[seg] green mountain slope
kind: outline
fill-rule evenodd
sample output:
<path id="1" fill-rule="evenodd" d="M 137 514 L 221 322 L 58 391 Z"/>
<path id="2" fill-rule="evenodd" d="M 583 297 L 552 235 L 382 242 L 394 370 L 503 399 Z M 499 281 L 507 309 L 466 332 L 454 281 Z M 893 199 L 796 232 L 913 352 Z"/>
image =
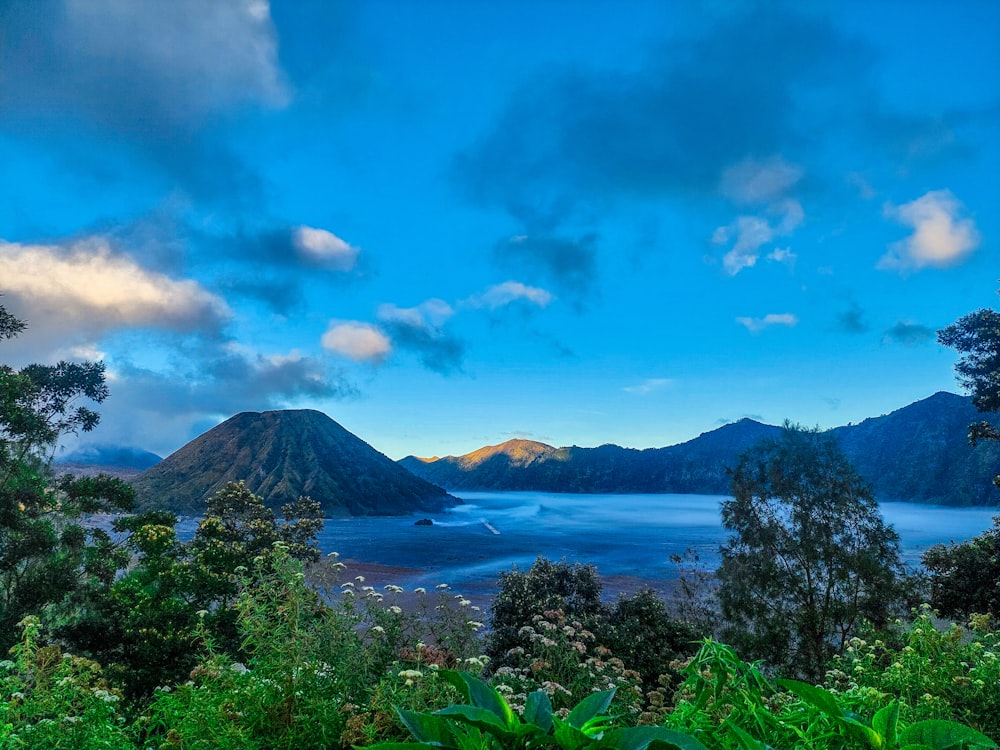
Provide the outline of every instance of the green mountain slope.
<path id="1" fill-rule="evenodd" d="M 320 412 L 307 409 L 240 413 L 200 436 L 133 480 L 142 508 L 162 508 L 185 514 L 202 514 L 206 500 L 229 481 L 243 481 L 270 506 L 277 507 L 306 494 L 321 503 L 325 516 L 406 514 L 416 511 L 435 511 L 459 502 L 441 489 L 410 473 Z"/>

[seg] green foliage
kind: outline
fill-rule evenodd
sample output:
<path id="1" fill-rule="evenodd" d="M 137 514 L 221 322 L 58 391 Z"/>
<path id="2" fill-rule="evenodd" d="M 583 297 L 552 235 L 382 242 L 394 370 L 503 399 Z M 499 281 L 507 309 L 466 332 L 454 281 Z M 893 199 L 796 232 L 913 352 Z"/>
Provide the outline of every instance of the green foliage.
<path id="1" fill-rule="evenodd" d="M 907 722 L 929 719 L 948 719 L 966 724 L 992 737 L 1000 737 L 1000 636 L 992 627 L 989 616 L 973 616 L 970 628 L 966 630 L 954 624 L 944 629 L 935 626 L 934 612 L 925 606 L 905 629 L 876 637 L 854 638 L 843 656 L 835 659 L 826 679 L 826 684 L 840 693 L 845 701 L 860 711 L 871 712 L 895 699 L 900 699 L 900 716 Z"/>
<path id="2" fill-rule="evenodd" d="M 209 654 L 191 673 L 191 682 L 158 691 L 148 713 L 147 730 L 152 737 L 164 737 L 177 748 L 219 747 L 266 748 L 328 747 L 334 745 L 343 729 L 344 717 L 339 711 L 351 689 L 345 682 L 345 663 L 359 651 L 358 636 L 342 623 L 330 623 L 337 613 L 320 605 L 316 594 L 304 584 L 301 563 L 293 559 L 279 542 L 268 559 L 258 558 L 253 575 L 244 580 L 238 602 L 238 629 L 247 658 L 246 666 L 216 651 L 206 629 L 200 633 Z"/>
<path id="3" fill-rule="evenodd" d="M 696 651 L 698 641 L 703 635 L 695 626 L 675 619 L 668 614 L 665 604 L 652 589 L 643 589 L 630 596 L 621 596 L 609 611 L 603 640 L 606 646 L 632 670 L 638 672 L 643 683 L 648 686 L 656 685 L 662 675 L 677 676 L 671 663 Z"/>
<path id="4" fill-rule="evenodd" d="M 973 750 L 979 748 L 984 750 L 997 749 L 997 744 L 978 731 L 954 721 L 932 719 L 919 721 L 902 729 L 899 724 L 899 706 L 894 702 L 880 709 L 869 723 L 842 708 L 833 694 L 820 687 L 793 680 L 778 680 L 780 685 L 836 722 L 848 735 L 852 735 L 860 742 L 876 750 Z"/>
<path id="5" fill-rule="evenodd" d="M 901 597 L 898 534 L 883 521 L 867 485 L 847 462 L 832 436 L 786 425 L 780 439 L 764 441 L 742 456 L 732 478 L 732 499 L 722 503 L 723 525 L 733 534 L 722 552 L 719 595 L 723 615 L 730 627 L 723 634 L 749 656 L 766 659 L 771 665 L 813 678 L 822 677 L 824 666 L 833 654 L 842 652 L 847 640 L 856 633 L 865 618 L 879 624 L 887 621 L 891 605 Z"/>
<path id="6" fill-rule="evenodd" d="M 774 685 L 763 675 L 757 665 L 744 663 L 730 647 L 709 640 L 684 669 L 685 679 L 678 694 L 676 709 L 665 718 L 666 724 L 692 733 L 714 750 L 765 750 L 769 748 L 783 748 L 787 750 L 841 750 L 845 748 L 872 748 L 876 750 L 903 748 L 910 750 L 977 748 L 997 748 L 996 744 L 978 730 L 957 721 L 930 719 L 909 723 L 910 710 L 905 702 L 883 694 L 873 694 L 869 703 L 859 705 L 851 693 L 839 694 L 805 682 L 780 679 Z M 872 717 L 868 722 L 855 708 Z"/>
<path id="7" fill-rule="evenodd" d="M 577 619 L 585 626 L 591 626 L 602 615 L 601 586 L 596 567 L 591 565 L 570 564 L 564 560 L 554 563 L 540 556 L 526 573 L 516 568 L 501 573 L 498 582 L 498 592 L 491 607 L 490 632 L 486 651 L 495 662 L 502 663 L 509 650 L 522 644 L 523 637 L 518 634 L 522 627 L 531 625 L 533 617 L 544 612 L 557 610 L 570 619 Z"/>
<path id="8" fill-rule="evenodd" d="M 518 710 L 526 710 L 527 701 L 533 691 L 542 690 L 557 711 L 564 711 L 595 691 L 617 691 L 615 710 L 627 723 L 637 723 L 643 706 L 642 676 L 630 669 L 606 647 L 597 642 L 597 637 L 578 620 L 568 620 L 560 610 L 550 610 L 534 617 L 532 624 L 522 627 L 519 636 L 524 645 L 513 648 L 506 655 L 505 663 L 494 671 L 492 682 Z"/>
<path id="9" fill-rule="evenodd" d="M 134 746 L 126 732 L 119 694 L 110 689 L 97 662 L 64 653 L 56 646 L 40 645 L 40 623 L 37 617 L 28 617 L 21 623 L 23 630 L 22 640 L 12 650 L 13 661 L 0 661 L 0 746 L 6 749 L 25 748 L 36 750 L 133 750 Z"/>
<path id="10" fill-rule="evenodd" d="M 965 316 L 937 333 L 940 343 L 956 350 L 962 355 L 955 366 L 960 384 L 972 393 L 973 404 L 982 412 L 1000 412 L 1000 313 L 986 308 Z M 969 426 L 969 441 L 974 445 L 980 440 L 1000 440 L 1000 431 L 989 422 L 983 421 Z M 1000 474 L 994 478 L 994 484 L 1000 488 Z"/>
<path id="11" fill-rule="evenodd" d="M 670 662 L 695 650 L 696 629 L 669 616 L 663 603 L 652 589 L 621 597 L 612 607 L 601 602 L 601 584 L 595 567 L 538 559 L 527 573 L 514 569 L 500 575 L 500 589 L 492 608 L 492 630 L 486 642 L 494 671 L 494 680 L 520 709 L 531 692 L 542 688 L 558 709 L 563 709 L 595 690 L 617 689 L 616 709 L 632 723 L 641 720 L 645 693 L 659 693 L 677 676 Z"/>
<path id="12" fill-rule="evenodd" d="M 1000 618 L 1000 516 L 996 516 L 992 528 L 968 541 L 959 544 L 935 545 L 926 551 L 921 559 L 924 567 L 930 574 L 931 602 L 933 607 L 949 617 L 961 617 L 976 613 L 988 613 Z"/>
<path id="13" fill-rule="evenodd" d="M 59 363 L 52 366 L 33 364 L 18 370 L 0 364 L 0 651 L 11 647 L 16 639 L 17 623 L 25 616 L 41 612 L 47 605 L 60 608 L 59 617 L 70 619 L 110 585 L 116 571 L 126 560 L 106 533 L 81 521 L 82 513 L 126 511 L 133 506 L 134 493 L 120 481 L 105 476 L 75 480 L 68 477 L 55 483 L 49 470 L 49 458 L 61 434 L 94 429 L 100 417 L 80 400 L 101 403 L 108 395 L 102 363 Z M 0 307 L 0 341 L 15 336 L 26 326 Z"/>
<path id="14" fill-rule="evenodd" d="M 552 746 L 561 750 L 582 750 L 586 748 L 616 748 L 622 750 L 644 750 L 652 746 L 666 750 L 703 750 L 704 746 L 692 737 L 661 727 L 616 727 L 613 717 L 605 715 L 614 698 L 614 690 L 592 693 L 560 717 L 554 710 L 545 692 L 537 691 L 529 695 L 521 719 L 500 692 L 469 673 L 446 671 L 441 675 L 459 690 L 466 703 L 452 705 L 433 713 L 398 710 L 400 720 L 419 743 L 453 750 L 496 749 L 513 750 Z M 372 746 L 374 750 L 400 750 L 410 746 L 404 743 L 388 742 Z"/>
<path id="15" fill-rule="evenodd" d="M 763 750 L 761 741 L 765 741 L 768 747 L 804 749 L 841 748 L 843 742 L 831 722 L 820 713 L 777 689 L 765 676 L 757 663 L 747 663 L 740 659 L 732 648 L 709 639 L 681 670 L 683 680 L 676 694 L 674 709 L 663 718 L 667 726 L 690 732 L 714 750 L 730 750 L 736 748 Z"/>

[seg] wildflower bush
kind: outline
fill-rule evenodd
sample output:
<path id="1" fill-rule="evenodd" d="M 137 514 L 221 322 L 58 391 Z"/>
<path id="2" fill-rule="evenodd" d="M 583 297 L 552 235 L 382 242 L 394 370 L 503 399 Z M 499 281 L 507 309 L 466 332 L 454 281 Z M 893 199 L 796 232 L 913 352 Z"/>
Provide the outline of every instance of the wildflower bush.
<path id="1" fill-rule="evenodd" d="M 40 644 L 41 626 L 38 617 L 30 616 L 21 622 L 22 640 L 11 649 L 12 660 L 0 661 L 0 747 L 11 750 L 18 748 L 89 750 L 131 750 L 134 746 L 127 735 L 120 694 L 108 685 L 97 662 L 63 652 L 58 646 Z"/>
<path id="2" fill-rule="evenodd" d="M 942 628 L 935 624 L 936 613 L 926 605 L 917 611 L 909 625 L 883 635 L 852 639 L 844 656 L 835 659 L 826 679 L 827 686 L 841 693 L 844 699 L 859 711 L 870 711 L 895 698 L 900 699 L 901 717 L 906 721 L 925 719 L 951 719 L 969 725 L 992 737 L 1000 737 L 1000 637 L 989 615 L 972 615 L 967 629 L 953 623 Z"/>
<path id="3" fill-rule="evenodd" d="M 269 554 L 256 557 L 253 570 L 240 569 L 236 627 L 245 664 L 217 648 L 207 624 L 199 629 L 203 657 L 183 684 L 158 688 L 149 708 L 137 723 L 146 742 L 172 748 L 324 748 L 366 743 L 403 733 L 391 706 L 442 707 L 455 699 L 455 692 L 435 679 L 435 669 L 443 664 L 481 671 L 486 661 L 442 646 L 409 641 L 412 634 L 422 631 L 418 613 L 405 613 L 392 599 L 402 591 L 387 585 L 385 593 L 375 591 L 360 575 L 338 587 L 340 593 L 328 602 L 306 583 L 303 562 L 292 557 L 285 543 L 277 542 Z M 431 610 L 440 616 L 434 627 L 454 645 L 471 643 L 468 636 L 482 626 L 468 617 L 469 608 L 446 589 L 438 589 Z M 343 569 L 335 560 L 330 567 Z"/>
<path id="4" fill-rule="evenodd" d="M 685 678 L 678 692 L 675 709 L 664 717 L 665 725 L 687 731 L 710 748 L 721 750 L 781 748 L 785 750 L 840 750 L 854 748 L 871 748 L 875 750 L 968 750 L 997 748 L 996 742 L 975 729 L 955 721 L 931 719 L 908 722 L 902 718 L 906 711 L 905 702 L 883 696 L 874 711 L 855 711 L 856 706 L 850 697 L 804 682 L 780 679 L 773 683 L 763 674 L 757 664 L 743 662 L 730 647 L 708 640 L 699 652 L 682 669 Z"/>
<path id="5" fill-rule="evenodd" d="M 595 567 L 551 561 L 540 557 L 527 572 L 515 569 L 501 574 L 490 620 L 491 631 L 487 639 L 487 653 L 494 662 L 495 678 L 514 691 L 507 696 L 520 706 L 528 693 L 541 686 L 560 711 L 592 691 L 617 688 L 616 707 L 633 722 L 641 716 L 642 695 L 647 692 L 658 694 L 678 680 L 670 665 L 681 656 L 695 652 L 700 634 L 697 628 L 671 617 L 663 601 L 650 588 L 620 598 L 611 606 L 601 600 L 602 586 Z"/>
<path id="6" fill-rule="evenodd" d="M 579 620 L 569 620 L 561 610 L 549 610 L 533 618 L 533 623 L 522 627 L 518 633 L 519 641 L 526 645 L 513 647 L 505 655 L 504 665 L 494 670 L 492 683 L 516 711 L 523 713 L 529 695 L 536 690 L 542 690 L 551 702 L 557 715 L 565 715 L 571 707 L 595 691 L 617 690 L 613 711 L 624 723 L 636 723 L 643 706 L 643 692 L 640 674 L 630 669 L 606 647 L 596 642 L 596 636 L 585 628 Z"/>

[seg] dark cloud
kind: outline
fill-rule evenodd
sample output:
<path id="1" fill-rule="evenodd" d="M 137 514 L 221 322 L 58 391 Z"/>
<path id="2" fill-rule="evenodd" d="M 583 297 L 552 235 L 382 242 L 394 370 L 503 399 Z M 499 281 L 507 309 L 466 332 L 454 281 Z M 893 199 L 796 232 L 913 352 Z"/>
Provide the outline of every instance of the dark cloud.
<path id="1" fill-rule="evenodd" d="M 57 0 L 16 0 L 7 4 L 3 17 L 5 32 L 4 76 L 0 100 L 6 110 L 47 115 L 73 113 L 85 120 L 122 133 L 150 139 L 161 138 L 200 124 L 213 114 L 248 104 L 282 105 L 288 97 L 287 87 L 277 63 L 277 39 L 265 5 L 233 0 L 220 0 L 207 4 L 197 0 L 175 0 L 166 4 L 155 0 L 64 2 Z"/>
<path id="2" fill-rule="evenodd" d="M 288 100 L 288 88 L 278 65 L 276 33 L 264 6 L 234 0 L 161 2 L 157 0 L 66 2 L 62 0 L 12 0 L 0 10 L 4 39 L 0 54 L 0 121 L 8 130 L 35 139 L 49 139 L 64 161 L 76 169 L 88 169 L 87 151 L 106 140 L 135 150 L 156 164 L 193 195 L 233 201 L 262 199 L 262 188 L 258 177 L 207 127 L 220 117 L 248 107 L 278 107 Z M 102 163 L 89 165 L 113 180 L 114 167 Z"/>
<path id="3" fill-rule="evenodd" d="M 860 334 L 868 331 L 870 327 L 864 316 L 864 310 L 854 302 L 848 309 L 842 312 L 837 315 L 837 322 L 838 326 L 842 331 L 853 334 Z"/>
<path id="4" fill-rule="evenodd" d="M 898 321 L 897 323 L 885 331 L 882 338 L 883 343 L 896 343 L 911 347 L 921 345 L 933 340 L 936 331 L 928 327 L 911 321 Z"/>
<path id="5" fill-rule="evenodd" d="M 495 257 L 501 265 L 519 268 L 529 267 L 534 269 L 563 289 L 578 293 L 585 293 L 594 282 L 597 235 L 590 233 L 575 238 L 550 234 L 532 235 L 520 235 L 498 242 L 494 249 Z"/>
<path id="6" fill-rule="evenodd" d="M 765 156 L 811 143 L 817 113 L 809 109 L 819 98 L 814 92 L 832 88 L 838 79 L 862 79 L 868 53 L 840 35 L 825 18 L 757 5 L 753 10 L 726 18 L 696 37 L 666 42 L 650 56 L 644 69 L 625 73 L 562 70 L 539 76 L 515 95 L 494 128 L 478 143 L 458 156 L 456 170 L 461 186 L 481 202 L 502 205 L 517 217 L 565 203 L 604 199 L 616 193 L 656 194 L 668 191 L 716 190 L 722 169 L 750 155 Z"/>
<path id="7" fill-rule="evenodd" d="M 582 243 L 566 239 L 609 209 L 618 196 L 716 195 L 723 170 L 745 159 L 780 155 L 793 160 L 815 149 L 816 134 L 829 119 L 824 94 L 845 86 L 860 87 L 872 54 L 840 33 L 828 19 L 787 8 L 754 3 L 689 37 L 668 39 L 651 52 L 642 68 L 626 72 L 564 69 L 542 71 L 515 93 L 489 133 L 457 155 L 452 169 L 460 191 L 483 205 L 502 207 L 524 227 L 523 235 L 542 238 L 530 256 L 542 259 L 560 280 L 591 283 L 596 236 L 588 234 Z"/>
<path id="8" fill-rule="evenodd" d="M 156 372 L 127 364 L 115 366 L 110 398 L 102 406 L 103 424 L 95 438 L 107 442 L 136 445 L 165 455 L 204 430 L 191 425 L 210 426 L 238 412 L 284 408 L 303 397 L 339 399 L 356 397 L 356 390 L 340 373 L 329 369 L 323 360 L 301 356 L 267 357 L 258 354 L 227 351 L 221 347 L 210 345 L 188 351 L 185 361 L 187 367 L 169 372 Z M 155 432 L 148 431 L 149 424 L 157 425 Z"/>
<path id="9" fill-rule="evenodd" d="M 224 293 L 227 298 L 231 295 L 257 300 L 267 307 L 274 314 L 286 316 L 300 309 L 305 300 L 300 277 L 292 274 L 268 274 L 260 272 L 247 265 L 243 272 L 222 277 L 213 284 L 214 288 Z"/>
<path id="10" fill-rule="evenodd" d="M 461 372 L 465 349 L 465 345 L 461 340 L 439 328 L 430 327 L 403 320 L 383 320 L 380 326 L 392 340 L 394 346 L 414 352 L 422 364 L 429 369 L 444 376 Z"/>

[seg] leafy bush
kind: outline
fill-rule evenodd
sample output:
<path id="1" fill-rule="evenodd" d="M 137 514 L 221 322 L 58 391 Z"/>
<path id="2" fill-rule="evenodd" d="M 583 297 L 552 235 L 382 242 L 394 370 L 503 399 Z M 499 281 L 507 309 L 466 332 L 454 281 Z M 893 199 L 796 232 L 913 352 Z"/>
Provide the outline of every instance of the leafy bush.
<path id="1" fill-rule="evenodd" d="M 688 656 L 697 651 L 698 641 L 703 635 L 694 626 L 670 617 L 664 603 L 652 589 L 643 589 L 630 596 L 621 596 L 609 612 L 602 639 L 607 647 L 631 669 L 638 672 L 644 685 L 648 687 L 655 686 L 663 675 L 673 679 L 678 676 L 671 664 L 683 656 Z"/>
<path id="2" fill-rule="evenodd" d="M 58 646 L 40 644 L 40 621 L 34 616 L 22 620 L 23 638 L 12 650 L 13 660 L 0 661 L 0 748 L 30 748 L 40 750 L 135 750 L 126 733 L 121 708 L 121 696 L 110 688 L 96 662 L 62 652 Z"/>
<path id="3" fill-rule="evenodd" d="M 904 717 L 911 715 L 905 703 L 887 695 L 871 691 L 867 705 L 861 706 L 853 694 L 838 694 L 804 682 L 780 679 L 774 685 L 763 675 L 757 665 L 744 663 L 730 647 L 707 640 L 701 650 L 683 669 L 685 679 L 678 692 L 675 710 L 665 717 L 665 724 L 691 733 L 711 748 L 721 750 L 764 750 L 769 747 L 790 750 L 814 750 L 870 747 L 874 750 L 891 750 L 895 748 L 951 750 L 998 747 L 988 737 L 970 726 L 951 720 L 927 719 L 909 723 Z"/>
<path id="4" fill-rule="evenodd" d="M 531 626 L 534 617 L 548 611 L 561 611 L 568 619 L 580 621 L 583 627 L 594 628 L 604 612 L 601 596 L 602 587 L 595 565 L 570 564 L 564 560 L 554 563 L 540 556 L 526 573 L 516 567 L 499 575 L 498 592 L 492 604 L 490 621 L 491 631 L 487 641 L 487 653 L 496 664 L 503 664 L 509 650 L 525 645 L 520 630 L 526 626 Z"/>
<path id="5" fill-rule="evenodd" d="M 566 750 L 580 750 L 593 747 L 627 750 L 645 750 L 654 743 L 665 750 L 705 750 L 698 741 L 679 732 L 661 727 L 616 727 L 614 719 L 604 714 L 612 704 L 615 690 L 596 692 L 589 695 L 561 717 L 555 712 L 545 691 L 535 691 L 526 698 L 522 719 L 499 692 L 474 676 L 447 670 L 441 674 L 461 692 L 466 704 L 451 705 L 432 714 L 402 710 L 398 710 L 399 717 L 416 740 L 422 744 L 458 750 L 474 748 L 501 748 L 516 750 L 548 746 Z M 391 742 L 374 745 L 372 750 L 405 750 L 409 744 Z"/>
<path id="6" fill-rule="evenodd" d="M 973 616 L 968 632 L 954 623 L 944 630 L 935 626 L 934 611 L 925 605 L 908 626 L 900 632 L 864 639 L 854 638 L 843 657 L 834 660 L 832 669 L 827 675 L 826 684 L 843 694 L 844 699 L 861 711 L 870 712 L 896 698 L 901 700 L 900 713 L 905 721 L 936 718 L 955 720 L 975 728 L 992 737 L 1000 736 L 1000 634 L 992 628 L 990 616 Z"/>
<path id="7" fill-rule="evenodd" d="M 523 626 L 518 635 L 524 646 L 513 647 L 505 656 L 504 665 L 496 669 L 491 683 L 507 697 L 516 710 L 525 711 L 529 695 L 537 690 L 543 691 L 556 710 L 565 714 L 570 707 L 595 691 L 618 690 L 615 711 L 629 723 L 636 723 L 642 710 L 643 694 L 640 674 L 630 669 L 607 648 L 596 642 L 596 636 L 576 620 L 569 621 L 560 610 L 550 610 L 533 618 L 532 624 Z"/>

